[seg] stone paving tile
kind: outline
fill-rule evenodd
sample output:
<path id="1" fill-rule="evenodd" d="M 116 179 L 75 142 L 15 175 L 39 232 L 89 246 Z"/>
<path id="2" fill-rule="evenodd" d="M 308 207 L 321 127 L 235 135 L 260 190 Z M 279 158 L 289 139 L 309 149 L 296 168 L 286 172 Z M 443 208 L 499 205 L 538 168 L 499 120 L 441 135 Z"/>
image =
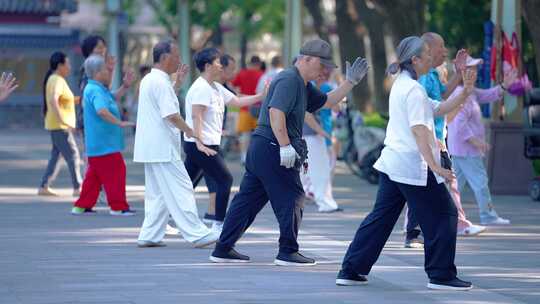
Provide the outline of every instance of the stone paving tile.
<path id="1" fill-rule="evenodd" d="M 360 287 L 337 287 L 334 283 L 343 255 L 359 224 L 370 210 L 377 188 L 349 175 L 342 163 L 338 168 L 335 180 L 335 195 L 345 212 L 337 214 L 318 214 L 314 205 L 306 206 L 299 239 L 302 251 L 318 260 L 318 266 L 306 268 L 282 268 L 271 264 L 277 253 L 278 228 L 270 206 L 265 207 L 250 229 L 237 245 L 239 251 L 251 256 L 253 262 L 245 265 L 216 265 L 207 260 L 212 249 L 194 249 L 179 236 L 166 236 L 167 248 L 142 249 L 136 248 L 136 238 L 143 219 L 143 169 L 126 157 L 128 169 L 128 200 L 139 213 L 131 218 L 115 218 L 108 215 L 108 207 L 99 204 L 97 216 L 75 217 L 68 214 L 74 198 L 69 196 L 69 177 L 65 168 L 61 170 L 56 186 L 64 196 L 53 198 L 37 197 L 35 191 L 47 160 L 49 148 L 47 134 L 41 131 L 29 130 L 13 133 L 0 130 L 0 299 L 0 303 L 221 303 L 450 303 L 540 303 L 540 204 L 532 202 L 525 196 L 493 196 L 498 212 L 513 221 L 510 227 L 490 227 L 486 233 L 476 238 L 458 238 L 456 262 L 460 276 L 473 281 L 476 288 L 469 292 L 434 292 L 425 288 L 427 279 L 423 269 L 423 251 L 403 249 L 402 218 L 398 222 L 379 260 L 369 276 L 369 285 Z M 471 193 L 464 193 L 464 207 L 472 222 L 478 222 L 477 210 Z M 202 186 L 196 193 L 200 214 L 206 209 L 207 197 Z M 236 163 L 230 163 L 237 188 L 243 169 Z"/>

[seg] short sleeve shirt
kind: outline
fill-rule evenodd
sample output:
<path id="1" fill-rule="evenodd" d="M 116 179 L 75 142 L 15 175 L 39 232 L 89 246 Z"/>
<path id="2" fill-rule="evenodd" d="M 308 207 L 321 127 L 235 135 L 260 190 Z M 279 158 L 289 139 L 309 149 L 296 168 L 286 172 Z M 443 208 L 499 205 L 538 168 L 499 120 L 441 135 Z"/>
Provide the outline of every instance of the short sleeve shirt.
<path id="1" fill-rule="evenodd" d="M 45 129 L 50 130 L 55 130 L 66 129 L 69 127 L 75 127 L 76 123 L 74 96 L 65 79 L 61 76 L 57 74 L 52 74 L 47 81 L 46 86 L 46 93 L 47 111 L 45 115 Z M 52 110 L 52 105 L 54 97 L 57 93 L 59 96 L 59 110 L 61 118 L 69 125 L 62 124 L 58 119 L 56 115 Z"/>
<path id="2" fill-rule="evenodd" d="M 90 79 L 85 87 L 83 94 L 84 109 L 83 116 L 85 128 L 85 138 L 86 154 L 90 157 L 101 156 L 110 154 L 120 152 L 124 149 L 124 141 L 122 128 L 105 120 L 98 114 L 101 109 L 106 109 L 119 120 L 121 119 L 120 111 L 114 97 L 108 88 L 101 83 L 97 81 Z"/>
<path id="3" fill-rule="evenodd" d="M 202 118 L 201 141 L 206 145 L 220 145 L 223 127 L 223 121 L 225 106 L 236 96 L 218 82 L 214 82 L 212 87 L 203 77 L 199 77 L 192 85 L 188 91 L 186 97 L 186 122 L 193 130 L 192 107 L 195 105 L 201 105 L 207 107 Z M 184 141 L 191 142 L 195 142 L 193 138 L 186 137 Z"/>
<path id="4" fill-rule="evenodd" d="M 432 68 L 427 74 L 421 76 L 418 81 L 425 89 L 427 94 L 429 98 L 440 103 L 443 99 L 442 95 L 447 91 L 446 86 L 444 86 L 440 80 L 438 75 L 437 70 Z M 436 135 L 438 140 L 444 141 L 445 137 L 445 130 L 446 124 L 444 116 L 439 116 L 434 118 L 435 128 Z"/>
<path id="5" fill-rule="evenodd" d="M 261 70 L 251 68 L 241 69 L 232 82 L 233 85 L 239 88 L 239 93 L 243 95 L 252 95 L 256 94 L 256 90 L 259 79 L 262 77 L 263 73 Z M 241 108 L 242 111 L 248 111 L 249 107 L 247 106 Z"/>
<path id="6" fill-rule="evenodd" d="M 269 109 L 274 108 L 284 112 L 286 119 L 286 124 L 288 135 L 291 140 L 302 137 L 302 130 L 306 111 L 312 113 L 318 110 L 326 103 L 327 95 L 322 92 L 309 82 L 306 85 L 297 68 L 291 67 L 278 74 L 271 83 L 267 96 L 262 104 L 257 127 L 254 132 L 254 134 L 262 136 L 274 141 L 277 141 L 270 125 Z"/>
<path id="7" fill-rule="evenodd" d="M 418 82 L 411 78 L 409 73 L 405 71 L 400 74 L 392 86 L 389 99 L 389 120 L 386 133 L 385 146 L 379 158 L 375 164 L 374 168 L 388 175 L 391 180 L 400 183 L 418 186 L 427 186 L 428 166 L 420 152 L 413 134 L 411 127 L 421 125 L 426 127 L 432 132 L 432 136 L 428 139 L 433 157 L 437 163 L 440 163 L 440 156 L 438 146 L 435 141 L 433 113 L 433 106 L 424 89 Z M 441 184 L 445 179 L 435 174 L 437 181 Z"/>
<path id="8" fill-rule="evenodd" d="M 180 157 L 181 132 L 165 118 L 175 114 L 180 114 L 178 99 L 176 95 L 169 75 L 160 69 L 153 68 L 141 81 L 139 90 L 137 123 L 134 150 L 134 161 L 147 163 L 162 162 L 169 162 L 182 159 Z"/>

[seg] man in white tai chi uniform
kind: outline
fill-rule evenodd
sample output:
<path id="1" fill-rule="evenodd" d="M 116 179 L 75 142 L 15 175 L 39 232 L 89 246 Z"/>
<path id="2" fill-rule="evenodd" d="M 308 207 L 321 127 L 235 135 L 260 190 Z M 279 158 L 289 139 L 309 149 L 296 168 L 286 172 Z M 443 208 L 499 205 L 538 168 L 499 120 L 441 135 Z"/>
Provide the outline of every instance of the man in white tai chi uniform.
<path id="1" fill-rule="evenodd" d="M 189 137 L 193 137 L 193 131 L 185 122 L 180 115 L 179 104 L 170 74 L 177 73 L 176 82 L 181 83 L 188 71 L 187 66 L 181 63 L 178 47 L 171 41 L 157 43 L 153 50 L 154 68 L 141 80 L 134 152 L 134 161 L 144 163 L 145 169 L 145 218 L 139 235 L 138 242 L 138 247 L 161 247 L 166 245 L 162 242 L 170 213 L 180 233 L 185 239 L 196 247 L 202 247 L 215 243 L 219 235 L 206 227 L 199 218 L 194 196 L 191 180 L 181 159 L 180 148 L 181 131 L 185 132 Z"/>

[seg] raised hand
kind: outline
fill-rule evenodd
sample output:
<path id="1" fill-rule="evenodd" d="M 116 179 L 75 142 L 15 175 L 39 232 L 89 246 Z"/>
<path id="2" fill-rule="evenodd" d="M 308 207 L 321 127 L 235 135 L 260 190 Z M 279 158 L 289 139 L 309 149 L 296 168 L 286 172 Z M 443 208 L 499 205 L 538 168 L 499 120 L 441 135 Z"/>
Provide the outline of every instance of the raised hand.
<path id="1" fill-rule="evenodd" d="M 0 102 L 6 99 L 18 86 L 18 84 L 16 84 L 16 79 L 13 75 L 12 73 L 7 73 L 3 72 L 0 78 Z"/>
<path id="2" fill-rule="evenodd" d="M 357 57 L 357 58 L 351 66 L 350 62 L 346 61 L 346 80 L 353 84 L 354 85 L 358 84 L 365 76 L 366 75 L 369 68 L 367 61 L 365 58 Z"/>
<path id="3" fill-rule="evenodd" d="M 475 85 L 477 78 L 477 71 L 475 67 L 471 68 L 467 68 L 463 71 L 461 73 L 462 75 L 464 90 L 471 94 L 475 87 Z"/>
<path id="4" fill-rule="evenodd" d="M 454 60 L 454 63 L 457 71 L 459 72 L 463 72 L 466 68 L 466 61 L 468 56 L 469 56 L 468 52 L 464 49 L 460 49 L 456 54 L 456 56 Z"/>
<path id="5" fill-rule="evenodd" d="M 127 88 L 129 88 L 132 84 L 134 80 L 134 74 L 135 74 L 132 68 L 127 68 L 124 74 L 124 76 L 122 82 L 123 86 Z"/>
<path id="6" fill-rule="evenodd" d="M 185 78 L 189 72 L 189 66 L 185 64 L 180 64 L 176 72 L 175 79 L 175 83 L 179 85 L 185 80 Z"/>

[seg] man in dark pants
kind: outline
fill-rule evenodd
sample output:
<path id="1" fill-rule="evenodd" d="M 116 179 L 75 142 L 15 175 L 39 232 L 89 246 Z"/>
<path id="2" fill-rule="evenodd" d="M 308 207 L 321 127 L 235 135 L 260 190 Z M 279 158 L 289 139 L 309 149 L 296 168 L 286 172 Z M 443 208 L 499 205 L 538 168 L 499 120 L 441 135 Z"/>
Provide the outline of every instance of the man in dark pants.
<path id="1" fill-rule="evenodd" d="M 257 127 L 253 134 L 246 158 L 246 172 L 242 180 L 239 193 L 234 197 L 226 216 L 222 233 L 210 260 L 217 263 L 248 262 L 250 257 L 241 254 L 234 250 L 234 245 L 251 224 L 269 199 L 280 226 L 279 251 L 274 263 L 281 266 L 294 265 L 315 265 L 314 259 L 305 257 L 298 252 L 297 234 L 302 216 L 304 193 L 300 180 L 299 171 L 303 164 L 307 153 L 302 137 L 302 128 L 306 111 L 313 112 L 324 106 L 330 107 L 341 101 L 346 95 L 366 74 L 368 67 L 365 59 L 357 58 L 352 66 L 347 62 L 346 81 L 327 95 L 320 91 L 309 82 L 316 79 L 326 69 L 332 69 L 336 67 L 332 60 L 331 46 L 323 40 L 317 39 L 305 43 L 301 49 L 294 66 L 283 71 L 275 77 L 270 86 L 268 94 L 262 105 Z"/>

